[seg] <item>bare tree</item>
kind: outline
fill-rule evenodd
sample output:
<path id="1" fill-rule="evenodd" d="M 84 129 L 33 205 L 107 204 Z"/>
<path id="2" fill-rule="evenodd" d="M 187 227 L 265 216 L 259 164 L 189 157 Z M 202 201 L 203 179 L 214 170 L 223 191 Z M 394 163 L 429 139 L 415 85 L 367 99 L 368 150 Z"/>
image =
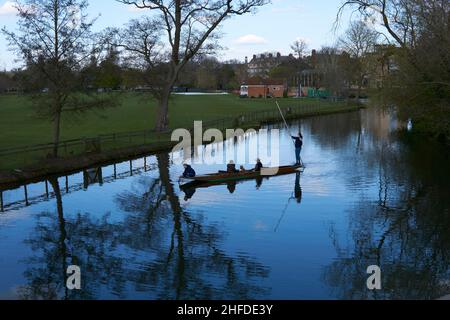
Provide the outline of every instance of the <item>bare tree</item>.
<path id="1" fill-rule="evenodd" d="M 121 48 L 125 50 L 124 61 L 127 65 L 140 69 L 146 69 L 154 67 L 158 61 L 162 60 L 161 53 L 162 55 L 161 49 L 163 45 L 161 41 L 161 33 L 159 22 L 148 17 L 144 17 L 141 19 L 133 19 L 123 29 L 111 29 L 107 31 L 107 36 L 113 35 L 112 43 L 118 48 Z"/>
<path id="2" fill-rule="evenodd" d="M 322 47 L 318 54 L 320 58 L 318 62 L 318 69 L 323 78 L 322 80 L 323 84 L 331 93 L 334 99 L 344 95 L 344 91 L 346 87 L 346 80 L 345 74 L 342 69 L 342 55 L 336 47 L 328 47 L 324 46 L 326 47 Z"/>
<path id="3" fill-rule="evenodd" d="M 85 60 L 89 58 L 91 52 L 89 48 L 93 38 L 90 30 L 96 19 L 89 20 L 86 11 L 88 4 L 87 0 L 16 0 L 15 5 L 19 18 L 17 31 L 2 30 L 9 39 L 11 47 L 15 49 L 26 62 L 26 68 L 30 76 L 27 80 L 32 82 L 37 93 L 31 98 L 40 115 L 50 119 L 53 124 L 53 157 L 58 157 L 58 147 L 60 139 L 61 123 L 63 112 L 71 112 L 78 113 L 92 108 L 105 106 L 109 101 L 96 99 L 97 98 L 74 94 L 79 88 L 77 73 Z"/>
<path id="4" fill-rule="evenodd" d="M 354 8 L 364 17 L 370 19 L 380 19 L 383 26 L 390 36 L 402 47 L 406 47 L 410 45 L 414 45 L 417 35 L 416 20 L 414 16 L 414 12 L 417 6 L 417 0 L 403 0 L 346 0 L 340 8 L 338 12 L 338 20 L 346 7 L 350 7 Z"/>
<path id="5" fill-rule="evenodd" d="M 346 64 L 346 70 L 357 84 L 358 88 L 358 98 L 361 94 L 361 91 L 364 83 L 373 70 L 374 60 L 372 54 L 380 36 L 376 30 L 370 28 L 363 21 L 353 21 L 345 33 L 344 36 L 339 39 L 339 45 L 342 50 L 349 54 L 350 58 L 350 63 Z"/>
<path id="6" fill-rule="evenodd" d="M 291 50 L 293 50 L 297 57 L 299 59 L 303 58 L 306 53 L 307 49 L 308 51 L 308 46 L 305 40 L 299 39 L 298 38 L 291 46 Z"/>
<path id="7" fill-rule="evenodd" d="M 375 30 L 367 26 L 364 22 L 360 21 L 353 21 L 350 26 L 345 33 L 344 36 L 340 38 L 340 46 L 353 57 L 359 58 L 364 56 L 373 51 L 374 47 L 378 42 L 379 37 L 379 33 Z"/>
<path id="8" fill-rule="evenodd" d="M 140 19 L 134 19 L 130 21 L 122 28 L 108 28 L 104 33 L 103 37 L 105 42 L 121 51 L 123 65 L 132 70 L 136 71 L 134 76 L 140 85 L 145 84 L 148 90 L 159 100 L 161 97 L 161 83 L 165 82 L 168 69 L 167 61 L 168 59 L 167 54 L 164 49 L 164 45 L 162 41 L 162 31 L 160 27 L 160 21 L 149 17 L 144 17 Z"/>
<path id="9" fill-rule="evenodd" d="M 450 52 L 449 48 L 450 40 L 449 18 L 450 14 L 450 2 L 446 0 L 345 0 L 342 5 L 338 14 L 337 22 L 345 8 L 350 7 L 357 11 L 365 18 L 375 18 L 381 21 L 381 24 L 387 32 L 389 40 L 394 40 L 396 46 L 385 51 L 394 59 L 395 71 L 388 74 L 387 79 L 389 84 L 383 97 L 402 108 L 399 115 L 413 121 L 416 130 L 425 132 L 440 139 L 450 141 L 449 101 L 450 93 Z"/>
<path id="10" fill-rule="evenodd" d="M 188 1 L 176 0 L 142 0 L 138 1 L 122 0 L 116 0 L 122 3 L 135 6 L 136 8 L 145 9 L 156 12 L 161 26 L 164 31 L 167 38 L 169 53 L 165 61 L 167 68 L 164 79 L 161 83 L 159 93 L 155 97 L 159 100 L 156 119 L 156 129 L 162 131 L 166 129 L 168 125 L 168 104 L 171 91 L 180 73 L 187 63 L 196 55 L 200 52 L 211 51 L 214 47 L 214 33 L 224 20 L 234 15 L 243 15 L 251 12 L 256 8 L 266 4 L 271 0 L 192 0 Z"/>

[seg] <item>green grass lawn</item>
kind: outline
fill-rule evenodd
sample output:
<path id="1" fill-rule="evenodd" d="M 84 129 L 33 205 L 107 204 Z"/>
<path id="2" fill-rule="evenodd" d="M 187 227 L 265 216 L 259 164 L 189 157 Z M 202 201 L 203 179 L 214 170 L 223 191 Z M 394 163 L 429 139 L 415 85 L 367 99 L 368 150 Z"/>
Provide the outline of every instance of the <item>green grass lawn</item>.
<path id="1" fill-rule="evenodd" d="M 116 133 L 149 129 L 153 128 L 156 103 L 155 100 L 146 95 L 126 93 L 120 96 L 120 102 L 117 107 L 109 108 L 99 111 L 87 113 L 75 119 L 67 116 L 63 118 L 61 140 L 75 139 L 85 137 L 95 137 L 101 134 Z M 194 120 L 210 120 L 233 116 L 254 111 L 272 110 L 277 108 L 273 99 L 244 99 L 231 95 L 205 96 L 178 96 L 173 96 L 170 105 L 170 128 L 192 127 Z M 46 143 L 50 143 L 52 139 L 51 123 L 45 119 L 37 118 L 28 97 L 11 95 L 0 95 L 0 149 Z M 336 107 L 336 103 L 313 99 L 279 99 L 280 106 L 290 106 L 315 105 Z"/>

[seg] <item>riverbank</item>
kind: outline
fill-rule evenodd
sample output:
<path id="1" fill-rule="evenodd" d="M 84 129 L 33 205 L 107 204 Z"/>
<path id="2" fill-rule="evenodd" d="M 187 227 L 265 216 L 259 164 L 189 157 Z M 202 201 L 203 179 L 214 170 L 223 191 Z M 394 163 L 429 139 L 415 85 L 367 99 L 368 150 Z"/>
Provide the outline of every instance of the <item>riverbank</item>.
<path id="1" fill-rule="evenodd" d="M 42 180 L 43 177 L 55 175 L 61 175 L 86 169 L 90 167 L 96 167 L 124 160 L 129 160 L 138 157 L 151 154 L 170 151 L 176 143 L 169 140 L 169 136 L 166 138 L 150 143 L 131 146 L 126 146 L 110 150 L 103 150 L 100 152 L 78 155 L 56 159 L 41 159 L 33 164 L 24 167 L 20 169 L 4 170 L 0 171 L 0 188 L 9 188 L 24 183 L 28 183 Z M 258 129 L 263 123 L 272 123 L 280 121 L 277 111 L 271 110 L 254 113 L 250 116 L 242 116 L 236 119 L 232 118 L 218 119 L 216 124 L 223 124 L 222 130 L 234 127 L 226 125 L 232 123 L 243 129 L 253 128 Z M 354 105 L 334 105 L 331 107 L 302 108 L 296 107 L 283 108 L 286 119 L 290 120 L 328 114 L 358 111 L 362 106 Z"/>
<path id="2" fill-rule="evenodd" d="M 78 116 L 69 115 L 63 116 L 60 141 L 96 137 L 100 135 L 117 134 L 126 132 L 147 130 L 154 127 L 157 102 L 148 95 L 133 93 L 124 93 L 117 96 L 118 101 L 117 107 L 88 112 Z M 170 129 L 183 128 L 189 128 L 195 120 L 209 121 L 226 117 L 233 117 L 241 114 L 276 109 L 273 99 L 241 99 L 236 96 L 230 95 L 187 96 L 175 95 L 171 98 L 169 111 Z M 38 118 L 27 96 L 5 95 L 0 95 L 0 127 L 2 132 L 0 140 L 0 151 L 9 148 L 13 148 L 38 145 L 52 142 L 52 125 L 48 119 Z M 282 107 L 296 107 L 309 106 L 325 108 L 330 107 L 346 107 L 346 102 L 333 102 L 321 99 L 304 98 L 298 99 L 292 98 L 288 99 L 280 99 L 279 102 Z"/>

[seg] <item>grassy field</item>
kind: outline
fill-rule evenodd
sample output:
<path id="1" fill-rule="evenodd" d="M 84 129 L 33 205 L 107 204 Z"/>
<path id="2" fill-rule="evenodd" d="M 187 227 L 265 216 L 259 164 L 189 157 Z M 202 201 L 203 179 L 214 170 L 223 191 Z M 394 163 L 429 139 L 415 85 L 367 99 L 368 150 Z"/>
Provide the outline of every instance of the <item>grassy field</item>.
<path id="1" fill-rule="evenodd" d="M 116 133 L 149 129 L 154 127 L 155 100 L 147 96 L 138 94 L 124 94 L 119 97 L 120 101 L 119 106 L 95 112 L 87 113 L 76 120 L 65 116 L 62 123 L 62 140 L 74 139 L 86 137 L 95 137 L 101 134 Z M 273 110 L 276 106 L 273 99 L 243 99 L 230 95 L 206 96 L 173 96 L 170 105 L 170 128 L 192 127 L 194 120 L 209 120 L 233 116 L 254 111 Z M 48 120 L 37 118 L 28 98 L 23 96 L 12 96 L 0 95 L 0 149 L 32 145 L 51 142 L 51 124 Z M 336 107 L 336 103 L 320 100 L 304 98 L 300 99 L 279 99 L 280 106 L 290 106 L 315 105 Z"/>

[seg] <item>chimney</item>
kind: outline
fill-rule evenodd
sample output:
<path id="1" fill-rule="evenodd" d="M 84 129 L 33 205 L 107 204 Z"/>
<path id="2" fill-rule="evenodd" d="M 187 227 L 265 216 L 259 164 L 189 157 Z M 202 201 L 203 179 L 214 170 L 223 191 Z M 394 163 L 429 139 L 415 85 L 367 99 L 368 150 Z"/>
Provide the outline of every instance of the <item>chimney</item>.
<path id="1" fill-rule="evenodd" d="M 314 48 L 312 51 L 311 59 L 311 63 L 314 69 L 315 67 L 316 69 L 317 61 L 317 52 Z"/>
<path id="2" fill-rule="evenodd" d="M 248 64 L 248 57 L 246 55 L 245 60 L 245 64 Z"/>
<path id="3" fill-rule="evenodd" d="M 256 60 L 257 56 L 255 55 L 253 55 L 253 59 Z"/>
<path id="4" fill-rule="evenodd" d="M 269 58 L 273 58 L 273 54 L 271 52 L 269 55 Z"/>
<path id="5" fill-rule="evenodd" d="M 281 58 L 281 53 L 279 52 L 277 52 L 277 58 Z"/>

